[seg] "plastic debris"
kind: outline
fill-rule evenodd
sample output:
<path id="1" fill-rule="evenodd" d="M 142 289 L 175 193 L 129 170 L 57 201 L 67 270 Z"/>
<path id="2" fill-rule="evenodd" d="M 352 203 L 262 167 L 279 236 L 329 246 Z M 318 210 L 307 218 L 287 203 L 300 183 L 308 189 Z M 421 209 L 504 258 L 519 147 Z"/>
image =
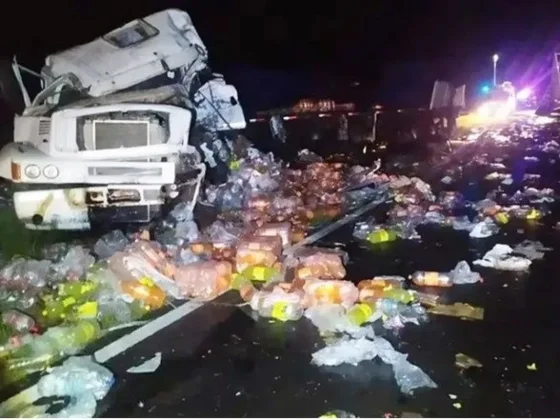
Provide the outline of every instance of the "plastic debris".
<path id="1" fill-rule="evenodd" d="M 341 410 L 333 410 L 326 413 L 319 417 L 320 418 L 356 418 L 356 416 L 348 412 Z"/>
<path id="2" fill-rule="evenodd" d="M 552 250 L 552 248 L 543 247 L 545 246 L 541 242 L 535 241 L 526 240 L 521 243 L 517 245 L 513 250 L 514 253 L 522 255 L 532 261 L 534 260 L 541 259 L 544 257 L 546 251 Z"/>
<path id="3" fill-rule="evenodd" d="M 93 250 L 98 256 L 101 259 L 106 259 L 110 257 L 117 252 L 122 251 L 128 246 L 130 242 L 121 230 L 115 230 L 102 236 L 95 244 Z"/>
<path id="4" fill-rule="evenodd" d="M 456 317 L 469 320 L 484 320 L 484 309 L 479 307 L 475 307 L 468 304 L 462 303 L 455 303 L 451 305 L 439 304 L 435 306 L 428 308 L 428 313 L 439 315 L 444 315 L 449 316 Z"/>
<path id="5" fill-rule="evenodd" d="M 486 253 L 482 259 L 475 260 L 473 264 L 505 271 L 526 271 L 531 264 L 531 260 L 527 258 L 511 255 L 514 251 L 510 246 L 502 244 L 496 244 L 491 250 Z"/>
<path id="6" fill-rule="evenodd" d="M 94 362 L 90 355 L 80 357 L 71 357 L 60 366 L 53 368 L 50 373 L 40 379 L 37 385 L 38 392 L 41 397 L 70 396 L 70 403 L 56 414 L 49 415 L 50 417 L 63 418 L 75 417 L 92 418 L 95 414 L 97 402 L 103 399 L 107 394 L 114 382 L 113 374 L 106 368 Z"/>
<path id="7" fill-rule="evenodd" d="M 161 364 L 162 358 L 162 353 L 157 351 L 153 357 L 138 365 L 127 369 L 127 373 L 137 374 L 150 373 L 154 372 L 158 369 Z"/>
<path id="8" fill-rule="evenodd" d="M 462 353 L 458 353 L 455 357 L 455 365 L 463 369 L 468 369 L 472 367 L 480 368 L 484 365 L 477 360 L 473 358 Z"/>
<path id="9" fill-rule="evenodd" d="M 378 354 L 377 347 L 374 342 L 365 338 L 357 339 L 343 339 L 331 344 L 320 350 L 312 354 L 312 363 L 321 366 L 337 366 L 343 364 L 348 364 L 356 366 L 361 362 L 367 360 L 373 360 Z"/>
<path id="10" fill-rule="evenodd" d="M 479 273 L 471 271 L 469 264 L 465 261 L 460 261 L 456 266 L 449 274 L 454 285 L 455 284 L 470 284 L 480 282 L 482 281 L 482 277 Z"/>
<path id="11" fill-rule="evenodd" d="M 346 309 L 342 305 L 332 304 L 324 304 L 311 307 L 305 311 L 305 317 L 309 319 L 318 329 L 322 334 L 331 332 L 346 333 L 353 337 L 360 337 L 373 336 L 373 330 L 370 328 L 363 328 L 353 324 L 347 315 Z M 381 317 L 381 313 L 377 313 L 369 316 L 367 323 L 371 322 Z"/>
<path id="12" fill-rule="evenodd" d="M 532 363 L 532 364 L 527 365 L 527 369 L 531 371 L 535 371 L 537 370 L 537 366 L 536 363 Z"/>
<path id="13" fill-rule="evenodd" d="M 420 368 L 408 362 L 407 355 L 397 352 L 387 340 L 376 336 L 372 341 L 365 338 L 353 339 L 343 339 L 328 346 L 312 354 L 312 363 L 321 366 L 335 366 L 343 364 L 350 364 L 356 366 L 361 362 L 367 360 L 371 360 L 378 356 L 385 363 L 393 366 L 396 381 L 402 393 L 407 394 L 412 394 L 415 389 L 425 387 L 436 388 L 437 386 Z"/>
<path id="14" fill-rule="evenodd" d="M 472 238 L 486 238 L 495 235 L 499 230 L 495 223 L 491 219 L 487 218 L 485 220 L 476 224 L 472 229 L 468 235 Z"/>

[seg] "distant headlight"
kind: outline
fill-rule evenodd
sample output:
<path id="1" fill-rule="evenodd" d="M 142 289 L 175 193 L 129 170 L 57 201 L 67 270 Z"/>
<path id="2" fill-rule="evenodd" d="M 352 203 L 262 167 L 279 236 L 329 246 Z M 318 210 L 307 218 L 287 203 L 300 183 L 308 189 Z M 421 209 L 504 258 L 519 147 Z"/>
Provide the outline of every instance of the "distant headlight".
<path id="1" fill-rule="evenodd" d="M 27 165 L 24 170 L 25 175 L 30 179 L 34 179 L 38 178 L 41 174 L 41 172 L 40 168 L 36 165 L 31 164 L 33 165 Z"/>
<path id="2" fill-rule="evenodd" d="M 47 165 L 43 170 L 43 174 L 46 178 L 53 179 L 58 177 L 59 175 L 59 171 L 57 167 L 53 165 Z"/>
<path id="3" fill-rule="evenodd" d="M 492 112 L 492 111 L 491 107 L 489 103 L 485 103 L 478 108 L 477 113 L 480 117 L 485 118 L 489 118 Z"/>

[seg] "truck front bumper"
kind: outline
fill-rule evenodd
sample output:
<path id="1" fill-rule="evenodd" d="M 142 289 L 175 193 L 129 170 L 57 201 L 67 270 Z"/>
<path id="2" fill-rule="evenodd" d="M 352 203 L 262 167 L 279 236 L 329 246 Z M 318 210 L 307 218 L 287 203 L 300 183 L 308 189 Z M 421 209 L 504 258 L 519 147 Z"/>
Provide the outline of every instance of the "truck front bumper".
<path id="1" fill-rule="evenodd" d="M 200 164 L 200 167 L 181 177 L 176 184 L 168 185 L 121 184 L 97 186 L 85 186 L 66 188 L 58 188 L 50 186 L 15 192 L 13 196 L 14 207 L 17 216 L 30 230 L 90 230 L 92 223 L 110 224 L 115 223 L 146 223 L 161 215 L 165 206 L 178 200 L 184 201 L 194 209 L 205 173 L 205 166 Z"/>

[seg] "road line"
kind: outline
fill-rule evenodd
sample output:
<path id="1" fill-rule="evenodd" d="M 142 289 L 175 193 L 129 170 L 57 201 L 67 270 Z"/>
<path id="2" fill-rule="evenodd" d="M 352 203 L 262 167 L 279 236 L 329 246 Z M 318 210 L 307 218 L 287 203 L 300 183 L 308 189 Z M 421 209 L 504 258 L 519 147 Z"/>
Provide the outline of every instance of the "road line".
<path id="1" fill-rule="evenodd" d="M 164 314 L 150 322 L 126 335 L 116 340 L 104 347 L 98 350 L 94 354 L 94 359 L 99 363 L 104 363 L 123 352 L 182 318 L 204 305 L 203 303 L 199 302 L 188 301 L 180 306 Z"/>
<path id="2" fill-rule="evenodd" d="M 323 238 L 334 231 L 347 224 L 352 222 L 364 214 L 388 200 L 387 198 L 375 200 L 359 208 L 353 212 L 345 216 L 311 235 L 284 251 L 285 255 L 291 255 L 296 250 L 300 248 L 311 244 Z"/>

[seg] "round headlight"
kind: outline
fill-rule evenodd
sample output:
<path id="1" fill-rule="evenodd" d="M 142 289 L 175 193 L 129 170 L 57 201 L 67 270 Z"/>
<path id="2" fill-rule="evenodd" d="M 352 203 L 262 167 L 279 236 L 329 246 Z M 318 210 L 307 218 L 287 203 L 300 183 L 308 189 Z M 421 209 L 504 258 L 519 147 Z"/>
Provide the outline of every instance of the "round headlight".
<path id="1" fill-rule="evenodd" d="M 34 179 L 38 178 L 41 174 L 41 172 L 40 168 L 36 165 L 31 164 L 33 165 L 27 165 L 24 170 L 25 175 L 29 178 Z"/>
<path id="2" fill-rule="evenodd" d="M 43 169 L 43 173 L 46 178 L 53 179 L 59 176 L 59 171 L 57 167 L 53 165 L 48 165 Z"/>

